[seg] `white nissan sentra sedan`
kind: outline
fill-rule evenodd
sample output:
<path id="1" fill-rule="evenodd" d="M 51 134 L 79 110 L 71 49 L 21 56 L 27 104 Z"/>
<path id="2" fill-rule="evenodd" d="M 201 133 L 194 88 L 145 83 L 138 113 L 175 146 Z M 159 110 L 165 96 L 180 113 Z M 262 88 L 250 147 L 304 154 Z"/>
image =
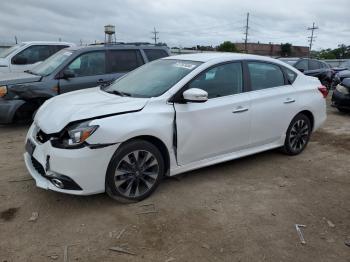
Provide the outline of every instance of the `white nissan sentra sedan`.
<path id="1" fill-rule="evenodd" d="M 38 187 L 71 194 L 84 195 L 106 192 L 114 199 L 130 201 L 139 201 L 149 196 L 156 188 L 164 176 L 169 176 L 272 149 L 281 148 L 286 154 L 293 155 L 301 153 L 307 146 L 311 133 L 321 126 L 326 118 L 326 103 L 327 89 L 321 85 L 318 79 L 304 75 L 292 67 L 280 61 L 265 57 L 242 54 L 215 53 L 173 56 L 154 61 L 139 68 L 114 82 L 109 86 L 93 88 L 61 95 L 46 101 L 38 111 L 26 139 L 25 163 L 29 172 L 35 180 Z"/>

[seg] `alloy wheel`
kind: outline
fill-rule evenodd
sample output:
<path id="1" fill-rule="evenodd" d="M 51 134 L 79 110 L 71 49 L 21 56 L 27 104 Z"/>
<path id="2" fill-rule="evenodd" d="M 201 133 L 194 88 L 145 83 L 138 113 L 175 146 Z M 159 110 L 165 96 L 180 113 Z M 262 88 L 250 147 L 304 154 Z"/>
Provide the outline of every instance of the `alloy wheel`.
<path id="1" fill-rule="evenodd" d="M 136 198 L 145 194 L 154 186 L 159 175 L 159 164 L 156 157 L 152 153 L 145 150 L 136 150 L 124 156 L 119 162 L 116 169 L 114 176 L 114 180 L 115 186 L 118 192 L 122 195 L 129 198 Z"/>
<path id="2" fill-rule="evenodd" d="M 308 141 L 309 133 L 310 133 L 309 126 L 306 121 L 302 120 L 304 119 L 300 119 L 295 122 L 290 131 L 289 140 L 290 147 L 295 151 L 300 151 L 304 148 Z"/>

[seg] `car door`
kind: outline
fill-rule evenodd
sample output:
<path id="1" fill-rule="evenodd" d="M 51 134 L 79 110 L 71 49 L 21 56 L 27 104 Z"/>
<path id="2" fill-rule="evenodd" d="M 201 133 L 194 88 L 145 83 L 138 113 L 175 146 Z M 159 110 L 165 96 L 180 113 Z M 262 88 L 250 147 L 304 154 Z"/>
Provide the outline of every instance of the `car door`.
<path id="1" fill-rule="evenodd" d="M 144 61 L 141 54 L 140 50 L 136 49 L 109 49 L 111 50 L 107 50 L 107 54 L 108 72 L 110 80 L 114 80 L 122 76 L 131 71 L 144 64 Z"/>
<path id="2" fill-rule="evenodd" d="M 291 70 L 282 68 L 281 66 L 271 63 L 256 61 L 248 61 L 247 65 L 249 72 L 250 83 L 251 113 L 252 122 L 251 127 L 251 145 L 252 147 L 264 145 L 278 141 L 284 136 L 292 118 L 296 115 L 298 108 L 298 96 L 294 87 L 290 84 L 292 81 L 287 79 L 288 76 L 281 70 L 289 70 L 291 75 L 297 75 Z"/>
<path id="3" fill-rule="evenodd" d="M 309 64 L 307 59 L 301 59 L 293 66 L 301 72 L 303 72 L 303 73 L 308 71 L 309 69 Z"/>
<path id="4" fill-rule="evenodd" d="M 185 89 L 198 88 L 208 92 L 208 100 L 203 103 L 175 103 L 177 135 L 177 157 L 179 165 L 185 165 L 197 161 L 240 150 L 245 148 L 249 145 L 250 119 L 250 101 L 249 94 L 244 92 L 243 70 L 241 62 L 233 62 L 215 66 L 200 74 L 187 85 Z"/>
<path id="5" fill-rule="evenodd" d="M 109 77 L 106 71 L 106 54 L 104 50 L 97 51 L 92 51 L 81 54 L 77 57 L 66 67 L 65 67 L 60 74 L 59 87 L 60 93 L 64 93 L 81 89 L 95 87 L 105 83 L 110 80 L 110 75 Z M 64 77 L 64 71 L 69 71 L 72 76 L 70 77 Z"/>
<path id="6" fill-rule="evenodd" d="M 32 45 L 23 50 L 12 57 L 11 62 L 11 71 L 15 72 L 18 71 L 24 71 L 32 68 L 35 64 L 44 60 L 50 56 L 51 55 L 50 46 L 46 45 Z"/>
<path id="7" fill-rule="evenodd" d="M 321 66 L 319 62 L 318 61 L 313 59 L 309 59 L 309 65 L 308 70 L 303 73 L 310 76 L 314 76 L 317 77 L 325 71 Z"/>

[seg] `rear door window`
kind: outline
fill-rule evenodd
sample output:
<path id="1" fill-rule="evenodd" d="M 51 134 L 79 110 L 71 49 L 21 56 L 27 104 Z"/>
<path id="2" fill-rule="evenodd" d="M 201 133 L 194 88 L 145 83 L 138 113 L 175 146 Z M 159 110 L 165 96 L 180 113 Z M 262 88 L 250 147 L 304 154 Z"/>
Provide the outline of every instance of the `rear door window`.
<path id="1" fill-rule="evenodd" d="M 321 66 L 321 68 L 329 69 L 330 67 L 327 63 L 319 61 L 319 62 Z"/>
<path id="2" fill-rule="evenodd" d="M 109 67 L 108 72 L 111 73 L 122 73 L 131 71 L 144 64 L 141 54 L 139 50 L 109 50 L 108 52 L 107 50 L 108 55 Z"/>
<path id="3" fill-rule="evenodd" d="M 295 64 L 295 68 L 296 68 L 301 71 L 307 71 L 308 69 L 308 60 L 304 59 L 300 61 Z"/>
<path id="4" fill-rule="evenodd" d="M 168 55 L 168 54 L 165 50 L 157 49 L 144 49 L 144 51 L 149 61 L 153 61 L 161 58 L 169 56 Z"/>
<path id="5" fill-rule="evenodd" d="M 320 63 L 316 60 L 309 60 L 309 70 L 317 70 L 321 68 Z"/>
<path id="6" fill-rule="evenodd" d="M 264 89 L 281 86 L 285 85 L 285 82 L 283 73 L 280 67 L 276 65 L 268 63 L 258 62 L 248 62 L 248 66 L 251 83 L 251 87 L 252 91 Z"/>

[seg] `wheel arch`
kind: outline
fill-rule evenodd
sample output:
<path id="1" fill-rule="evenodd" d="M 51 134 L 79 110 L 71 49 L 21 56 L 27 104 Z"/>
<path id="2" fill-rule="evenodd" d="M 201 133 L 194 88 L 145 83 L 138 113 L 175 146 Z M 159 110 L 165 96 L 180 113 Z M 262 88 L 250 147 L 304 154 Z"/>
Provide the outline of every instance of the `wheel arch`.
<path id="1" fill-rule="evenodd" d="M 301 111 L 296 115 L 301 114 L 302 114 L 306 116 L 310 120 L 311 126 L 311 130 L 315 129 L 314 128 L 314 116 L 312 112 L 308 110 L 305 110 Z"/>
<path id="2" fill-rule="evenodd" d="M 32 116 L 35 111 L 39 108 L 42 103 L 40 103 L 40 99 L 37 100 L 27 101 L 26 101 L 18 107 L 17 108 L 14 113 L 13 116 L 13 120 L 24 120 L 31 119 Z"/>
<path id="3" fill-rule="evenodd" d="M 160 139 L 154 136 L 148 135 L 139 135 L 141 136 L 137 136 L 130 138 L 122 143 L 121 146 L 124 144 L 129 142 L 133 140 L 143 140 L 148 142 L 152 144 L 158 148 L 164 158 L 165 170 L 165 174 L 167 175 L 170 170 L 170 155 L 167 147 L 165 143 Z"/>

